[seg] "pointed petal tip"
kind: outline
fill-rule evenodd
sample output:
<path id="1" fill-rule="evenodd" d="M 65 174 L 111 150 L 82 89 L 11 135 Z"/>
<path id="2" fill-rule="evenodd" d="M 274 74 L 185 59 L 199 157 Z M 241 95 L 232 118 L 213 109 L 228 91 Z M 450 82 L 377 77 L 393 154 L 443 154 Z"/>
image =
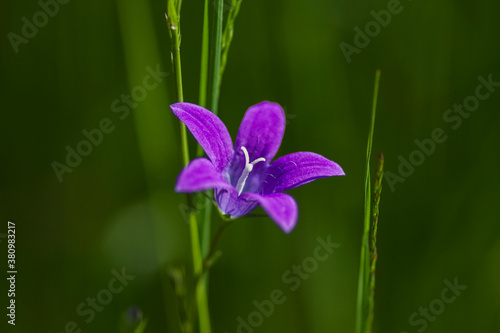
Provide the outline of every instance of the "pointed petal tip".
<path id="1" fill-rule="evenodd" d="M 279 227 L 280 227 L 282 231 L 286 234 L 290 234 L 294 229 L 296 225 L 296 222 L 298 221 L 295 221 L 289 225 L 285 226 L 280 225 Z"/>
<path id="2" fill-rule="evenodd" d="M 295 216 L 288 220 L 279 220 L 273 219 L 276 221 L 275 222 L 285 234 L 290 234 L 294 229 L 297 223 L 298 217 L 298 215 Z"/>
<path id="3" fill-rule="evenodd" d="M 340 165 L 333 161 L 329 160 L 330 164 L 330 169 L 331 173 L 330 176 L 345 176 L 345 173 Z"/>
<path id="4" fill-rule="evenodd" d="M 346 175 L 342 168 L 339 167 L 339 169 L 336 169 L 335 173 L 331 176 L 344 176 Z"/>
<path id="5" fill-rule="evenodd" d="M 185 193 L 193 193 L 197 191 L 190 190 L 183 185 L 184 181 L 185 181 L 183 178 L 179 177 L 175 185 L 174 190 L 175 192 L 180 194 Z M 182 173 L 181 174 L 182 176 Z"/>
<path id="6" fill-rule="evenodd" d="M 203 111 L 206 111 L 211 113 L 212 112 L 195 104 L 186 102 L 177 102 L 170 105 L 170 109 L 177 115 L 179 111 L 184 112 L 189 112 L 193 110 L 193 108 L 195 109 L 199 109 Z"/>
<path id="7" fill-rule="evenodd" d="M 177 193 L 185 193 L 183 187 L 178 183 L 177 182 L 174 188 L 174 191 Z"/>
<path id="8" fill-rule="evenodd" d="M 170 108 L 175 114 L 177 110 L 184 110 L 182 109 L 186 106 L 189 106 L 190 103 L 183 103 L 179 102 L 170 105 Z"/>

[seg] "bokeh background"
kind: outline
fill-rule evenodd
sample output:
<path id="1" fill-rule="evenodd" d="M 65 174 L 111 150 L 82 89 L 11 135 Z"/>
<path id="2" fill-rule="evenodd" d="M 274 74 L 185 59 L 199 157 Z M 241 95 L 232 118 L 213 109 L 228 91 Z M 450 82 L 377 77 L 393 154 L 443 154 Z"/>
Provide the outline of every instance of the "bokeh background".
<path id="1" fill-rule="evenodd" d="M 286 299 L 254 332 L 354 332 L 356 292 L 362 227 L 364 163 L 375 69 L 383 70 L 373 152 L 384 151 L 387 171 L 397 173 L 400 155 L 407 159 L 417 147 L 414 141 L 428 139 L 435 128 L 442 128 L 448 138 L 402 183 L 397 183 L 393 192 L 384 181 L 379 224 L 375 332 L 416 332 L 424 325 L 412 326 L 408 317 L 440 296 L 447 280 L 468 286 L 466 290 L 427 326 L 425 332 L 500 332 L 500 215 L 498 211 L 500 120 L 500 91 L 493 92 L 455 131 L 442 119 L 445 111 L 475 93 L 479 75 L 500 81 L 499 1 L 401 1 L 402 10 L 348 63 L 339 46 L 341 42 L 353 44 L 355 26 L 362 28 L 373 18 L 369 11 L 386 9 L 390 1 L 354 1 L 244 0 L 236 22 L 234 39 L 222 85 L 219 113 L 234 138 L 246 108 L 265 99 L 281 103 L 288 116 L 287 130 L 278 156 L 297 151 L 313 151 L 333 159 L 344 168 L 347 177 L 324 179 L 290 191 L 299 203 L 300 217 L 296 229 L 287 236 L 268 218 L 246 219 L 228 228 L 219 245 L 223 255 L 210 274 L 210 303 L 214 332 L 237 332 L 237 317 L 247 318 L 255 308 L 252 302 L 269 299 L 272 289 L 283 289 Z M 22 34 L 25 16 L 30 22 L 41 7 L 36 1 L 3 0 L 0 4 L 2 40 L 0 58 L 1 134 L 0 233 L 6 233 L 8 220 L 17 225 L 17 326 L 6 325 L 6 279 L 2 279 L 2 332 L 63 332 L 67 323 L 73 320 L 83 332 L 119 332 L 122 314 L 131 306 L 138 306 L 149 321 L 146 332 L 179 332 L 177 310 L 172 291 L 161 272 L 170 264 L 183 265 L 191 269 L 188 227 L 179 208 L 186 198 L 172 191 L 182 165 L 177 122 L 167 106 L 174 102 L 173 75 L 169 75 L 127 114 L 113 112 L 112 103 L 141 84 L 148 67 L 171 73 L 168 32 L 164 18 L 165 0 L 69 1 L 15 52 L 7 33 Z M 182 52 L 185 100 L 197 103 L 201 41 L 202 1 L 184 1 L 182 13 Z M 98 128 L 105 117 L 111 120 L 114 130 L 59 181 L 52 167 L 54 161 L 65 164 L 68 146 L 74 149 L 85 137 L 82 131 Z M 124 269 L 136 278 L 88 323 L 76 313 L 77 306 L 108 286 L 113 271 Z M 312 255 L 319 237 L 328 238 L 341 246 L 294 291 L 281 278 L 286 271 Z M 6 241 L 2 237 L 0 262 L 6 267 Z"/>

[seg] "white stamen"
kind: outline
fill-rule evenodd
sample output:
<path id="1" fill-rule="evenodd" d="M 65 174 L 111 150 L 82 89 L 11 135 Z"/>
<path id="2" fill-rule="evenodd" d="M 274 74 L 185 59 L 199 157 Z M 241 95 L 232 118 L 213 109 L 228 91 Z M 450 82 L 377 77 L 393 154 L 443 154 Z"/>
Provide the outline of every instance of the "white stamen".
<path id="1" fill-rule="evenodd" d="M 247 149 L 243 146 L 242 145 L 241 149 L 244 153 L 245 157 L 245 165 L 248 165 L 249 163 L 249 155 Z"/>
<path id="2" fill-rule="evenodd" d="M 252 162 L 250 164 L 249 159 L 249 155 L 247 149 L 243 146 L 242 145 L 241 149 L 244 153 L 245 157 L 245 166 L 243 170 L 242 174 L 239 179 L 236 186 L 236 190 L 238 191 L 239 196 L 242 192 L 244 187 L 247 179 L 250 173 L 253 169 L 253 166 L 259 162 L 264 162 L 267 160 L 266 159 L 262 157 L 258 158 Z"/>

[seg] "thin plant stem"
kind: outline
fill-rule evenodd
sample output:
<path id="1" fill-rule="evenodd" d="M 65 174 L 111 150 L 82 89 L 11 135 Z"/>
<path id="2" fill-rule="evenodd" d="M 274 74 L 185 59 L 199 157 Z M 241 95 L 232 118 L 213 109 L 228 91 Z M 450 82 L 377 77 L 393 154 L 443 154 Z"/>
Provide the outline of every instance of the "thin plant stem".
<path id="1" fill-rule="evenodd" d="M 202 40 L 201 59 L 200 72 L 199 95 L 199 105 L 206 108 L 207 102 L 208 73 L 209 57 L 209 1 L 205 0 L 204 5 L 204 14 L 203 25 Z"/>
<path id="2" fill-rule="evenodd" d="M 180 18 L 181 1 L 170 0 L 168 4 L 168 9 L 167 22 L 169 25 L 169 30 L 172 43 L 172 57 L 178 102 L 183 102 L 183 92 L 180 47 L 181 39 L 179 18 Z M 200 274 L 203 270 L 203 263 L 201 251 L 197 217 L 195 211 L 189 212 L 189 221 L 194 272 L 195 276 Z M 199 323 L 201 333 L 211 333 L 210 321 L 208 313 L 208 302 L 206 293 L 206 289 L 202 287 L 202 284 L 196 284 L 195 288 L 196 292 L 197 308 L 200 320 Z M 180 122 L 181 134 L 182 151 L 184 166 L 190 162 L 186 126 Z M 188 205 L 190 201 L 188 195 Z"/>
<path id="3" fill-rule="evenodd" d="M 232 0 L 231 6 L 229 12 L 222 39 L 222 54 L 220 70 L 219 87 L 222 81 L 222 78 L 227 62 L 228 55 L 230 46 L 234 35 L 234 26 L 236 18 L 239 12 L 242 0 Z"/>
<path id="4" fill-rule="evenodd" d="M 220 226 L 215 236 L 210 245 L 210 249 L 207 254 L 204 258 L 202 264 L 202 269 L 195 275 L 193 283 L 194 287 L 196 291 L 192 298 L 197 297 L 198 299 L 199 295 L 198 294 L 200 290 L 199 286 L 203 285 L 204 279 L 208 273 L 208 271 L 218 258 L 220 255 L 220 251 L 215 251 L 218 242 L 224 230 L 230 225 L 232 221 L 228 221 L 224 220 Z M 202 331 L 202 327 L 200 327 L 200 331 Z"/>
<path id="5" fill-rule="evenodd" d="M 195 285 L 202 281 L 204 276 L 208 271 L 220 255 L 220 251 L 216 251 L 216 247 L 219 240 L 224 230 L 230 225 L 231 225 L 233 220 L 224 220 L 220 226 L 215 236 L 212 240 L 210 245 L 210 249 L 206 255 L 203 260 L 203 268 L 199 275 L 195 276 L 194 283 Z"/>
<path id="6" fill-rule="evenodd" d="M 201 59 L 200 66 L 199 98 L 198 102 L 199 105 L 205 108 L 207 107 L 207 98 L 208 78 L 209 56 L 209 1 L 205 0 L 204 4 L 203 27 L 202 36 Z M 198 145 L 197 150 L 197 156 L 201 156 L 203 152 L 202 146 Z"/>
<path id="7" fill-rule="evenodd" d="M 214 35 L 212 39 L 213 61 L 211 71 L 212 69 L 211 75 L 212 79 L 211 86 L 211 91 L 210 110 L 217 115 L 218 111 L 219 90 L 220 70 L 222 36 L 223 6 L 223 0 L 216 0 L 214 24 Z M 208 250 L 209 242 L 210 242 L 211 226 L 211 221 L 212 207 L 209 201 L 205 200 L 205 210 L 203 227 L 202 238 L 202 250 L 205 255 Z M 206 289 L 206 280 L 202 283 Z M 206 33 L 202 34 L 205 38 Z M 205 28 L 205 22 L 204 24 L 204 30 Z"/>
<path id="8" fill-rule="evenodd" d="M 220 89 L 220 73 L 221 61 L 222 39 L 223 17 L 223 0 L 216 0 L 213 35 L 213 45 L 212 72 L 211 95 L 211 111 L 217 115 L 218 111 L 218 105 Z"/>
<path id="9" fill-rule="evenodd" d="M 366 157 L 365 180 L 365 186 L 364 225 L 360 258 L 360 266 L 358 280 L 357 302 L 356 311 L 356 322 L 355 333 L 367 333 L 367 321 L 370 296 L 370 240 L 369 240 L 371 216 L 371 190 L 370 167 L 370 161 L 372 148 L 374 129 L 380 77 L 381 72 L 377 69 L 375 77 L 374 91 L 371 114 L 371 120 L 368 138 Z"/>
<path id="10" fill-rule="evenodd" d="M 196 280 L 195 286 L 200 332 L 203 333 L 210 333 L 211 331 L 210 320 L 208 308 L 208 301 L 206 289 L 203 283 L 197 279 Z M 196 213 L 192 212 L 190 215 L 190 228 L 193 253 L 194 275 L 199 276 L 203 275 L 204 266 L 201 252 L 199 235 L 198 224 L 196 217 Z"/>
<path id="11" fill-rule="evenodd" d="M 205 107 L 208 103 L 207 99 L 208 85 L 209 53 L 209 0 L 204 0 L 204 14 L 202 40 L 202 48 L 200 72 L 199 99 L 200 106 Z M 203 276 L 202 270 L 200 273 L 201 278 L 198 284 L 197 292 L 198 302 L 204 302 L 207 306 L 199 311 L 200 330 L 202 333 L 206 333 L 210 332 L 210 317 L 209 313 L 207 292 L 208 288 L 208 275 Z M 207 199 L 205 199 L 204 206 L 204 214 L 200 216 L 200 220 L 203 222 L 201 226 L 202 231 L 201 236 L 201 247 L 202 255 L 206 257 L 209 248 L 211 231 L 211 223 L 212 207 L 211 202 Z M 197 155 L 200 156 L 204 153 L 199 145 L 197 151 Z M 212 105 L 211 111 L 217 114 L 217 103 L 214 109 L 213 104 Z"/>
<path id="12" fill-rule="evenodd" d="M 380 151 L 378 158 L 378 164 L 374 189 L 373 212 L 372 218 L 373 217 L 370 234 L 370 291 L 366 329 L 367 333 L 371 333 L 373 330 L 374 308 L 375 287 L 376 265 L 378 256 L 376 243 L 377 239 L 378 222 L 379 214 L 379 206 L 382 187 L 382 182 L 384 171 L 384 156 Z"/>
<path id="13" fill-rule="evenodd" d="M 199 105 L 206 108 L 207 104 L 208 73 L 209 63 L 209 0 L 204 0 L 204 14 L 203 23 L 202 42 L 199 89 Z M 204 256 L 207 253 L 210 240 L 210 229 L 211 225 L 210 220 L 212 211 L 210 202 L 205 200 L 204 205 L 204 214 L 199 214 L 199 218 L 202 223 L 202 252 Z M 197 156 L 199 157 L 203 155 L 203 148 L 198 144 L 197 151 Z M 203 288 L 208 288 L 207 283 L 205 279 Z"/>
<path id="14" fill-rule="evenodd" d="M 212 256 L 214 255 L 216 246 L 223 232 L 231 223 L 232 222 L 223 222 L 219 228 L 212 242 L 209 250 L 205 257 L 204 266 L 205 270 L 207 267 L 207 262 L 210 261 Z"/>
<path id="15" fill-rule="evenodd" d="M 223 12 L 223 0 L 216 0 L 214 20 L 214 26 L 212 42 L 213 57 L 211 91 L 210 109 L 214 114 L 218 114 L 219 86 L 220 66 Z M 207 86 L 205 83 L 208 78 L 208 39 L 209 33 L 208 24 L 208 1 L 205 0 L 202 48 L 202 62 L 200 78 L 200 102 L 203 107 L 207 102 L 206 98 Z M 208 308 L 207 289 L 208 291 L 208 275 L 202 276 L 197 290 L 198 302 L 204 302 L 207 306 L 199 309 L 200 332 L 205 333 L 210 333 L 210 320 Z M 201 252 L 206 255 L 209 248 L 211 231 L 211 225 L 212 205 L 206 198 L 203 220 L 201 242 Z M 200 153 L 200 148 L 197 152 Z"/>

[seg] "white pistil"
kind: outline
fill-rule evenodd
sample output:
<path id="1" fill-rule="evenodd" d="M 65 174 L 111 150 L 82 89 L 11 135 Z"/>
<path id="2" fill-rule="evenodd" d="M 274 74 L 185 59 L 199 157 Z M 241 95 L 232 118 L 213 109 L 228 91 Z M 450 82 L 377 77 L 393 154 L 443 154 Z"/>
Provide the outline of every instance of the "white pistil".
<path id="1" fill-rule="evenodd" d="M 236 186 L 236 190 L 238 191 L 239 196 L 242 192 L 244 187 L 247 179 L 250 173 L 253 169 L 254 165 L 261 161 L 265 163 L 266 159 L 262 157 L 258 158 L 250 163 L 249 161 L 249 157 L 247 149 L 243 146 L 242 145 L 241 149 L 244 153 L 245 157 L 245 166 L 243 170 L 242 174 L 239 179 Z"/>

